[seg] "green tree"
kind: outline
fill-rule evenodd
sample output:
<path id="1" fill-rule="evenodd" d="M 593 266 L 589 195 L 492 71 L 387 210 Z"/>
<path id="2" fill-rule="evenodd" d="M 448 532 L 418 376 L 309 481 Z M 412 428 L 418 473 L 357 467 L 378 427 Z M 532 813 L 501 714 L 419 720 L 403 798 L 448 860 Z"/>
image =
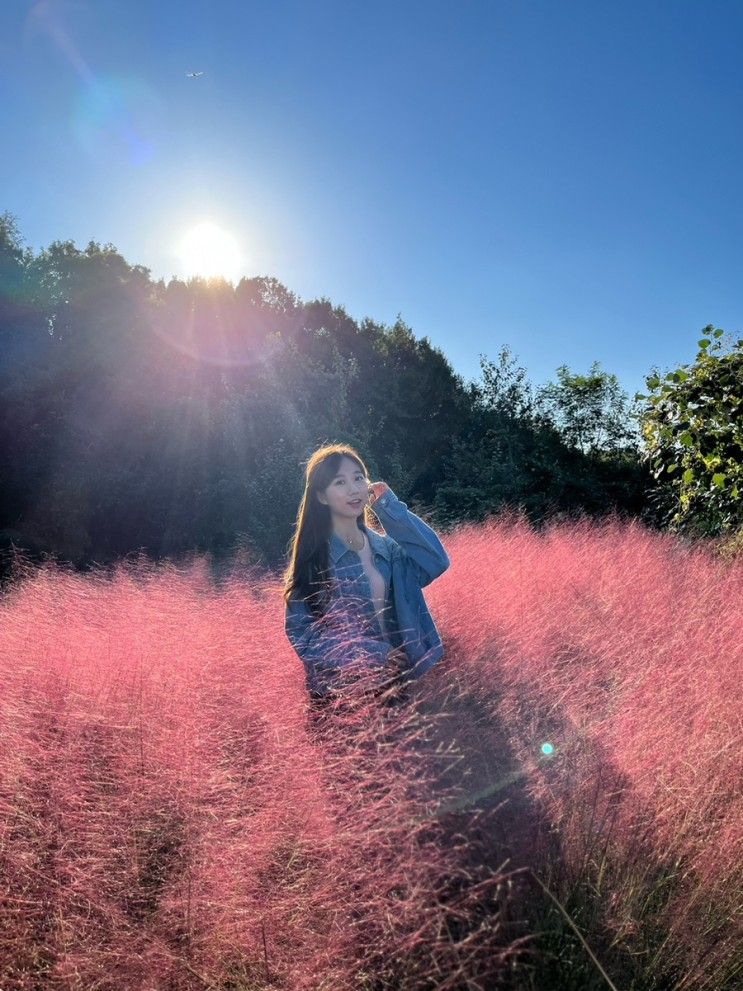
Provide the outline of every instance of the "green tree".
<path id="1" fill-rule="evenodd" d="M 5 331 L 16 325 L 23 318 L 26 292 L 26 268 L 29 258 L 30 250 L 24 247 L 16 218 L 6 210 L 0 217 L 0 327 Z"/>
<path id="2" fill-rule="evenodd" d="M 727 354 L 722 351 L 724 331 L 709 324 L 703 328 L 695 363 L 683 365 L 661 378 L 656 368 L 646 379 L 649 395 L 637 394 L 636 399 L 647 401 L 641 413 L 641 427 L 646 446 L 645 457 L 658 484 L 654 494 L 656 501 L 665 511 L 665 522 L 673 529 L 701 536 L 715 536 L 733 531 L 743 525 L 743 503 L 740 497 L 743 486 L 743 339 L 738 339 Z"/>
<path id="3" fill-rule="evenodd" d="M 480 520 L 508 505 L 521 507 L 536 521 L 563 505 L 565 446 L 552 426 L 539 424 L 535 419 L 533 391 L 523 367 L 518 366 L 508 347 L 503 345 L 495 362 L 480 354 L 481 380 L 469 383 L 466 422 L 452 439 L 451 452 L 444 460 L 445 480 L 437 490 L 434 505 L 438 520 L 447 524 L 462 519 Z"/>
<path id="4" fill-rule="evenodd" d="M 618 390 L 615 377 L 598 373 L 595 366 L 591 371 L 604 382 L 600 389 L 592 384 L 591 401 L 611 421 L 607 432 L 587 431 L 592 419 L 571 392 L 568 369 L 560 369 L 562 386 L 554 401 L 568 412 L 546 406 L 543 392 L 535 394 L 523 368 L 518 367 L 507 346 L 501 349 L 496 363 L 480 356 L 482 380 L 471 385 L 468 426 L 454 438 L 451 456 L 445 461 L 446 481 L 437 491 L 436 508 L 441 521 L 469 518 L 480 519 L 506 505 L 521 507 L 536 524 L 557 513 L 573 515 L 584 512 L 599 515 L 611 510 L 634 514 L 643 510 L 648 472 L 642 468 L 637 450 L 626 440 L 632 437 L 632 427 L 627 423 L 626 400 Z M 575 442 L 579 431 L 584 443 Z M 627 447 L 618 446 L 623 439 Z"/>
<path id="5" fill-rule="evenodd" d="M 601 370 L 599 362 L 593 362 L 587 375 L 571 372 L 565 364 L 557 369 L 558 383 L 549 383 L 538 391 L 537 404 L 543 416 L 560 432 L 566 443 L 588 456 L 599 454 L 613 455 L 628 449 L 638 450 L 640 440 L 635 421 L 636 412 L 620 386 L 616 375 Z"/>
<path id="6" fill-rule="evenodd" d="M 79 563 L 110 560 L 140 548 L 155 556 L 189 554 L 194 548 L 228 556 L 234 547 L 247 547 L 275 564 L 283 557 L 301 492 L 303 463 L 315 447 L 327 441 L 347 441 L 360 448 L 374 476 L 386 479 L 411 507 L 436 512 L 443 522 L 481 518 L 504 504 L 523 506 L 535 521 L 558 511 L 599 513 L 614 505 L 636 511 L 635 465 L 587 457 L 538 412 L 524 369 L 516 368 L 505 348 L 498 363 L 482 359 L 482 383 L 464 384 L 441 351 L 399 319 L 390 326 L 355 319 L 326 299 L 303 302 L 273 278 L 243 279 L 235 289 L 223 279 L 153 282 L 146 267 L 130 264 L 109 244 L 90 243 L 81 251 L 70 241 L 56 241 L 35 255 L 24 247 L 13 217 L 0 217 L 0 449 L 3 455 L 3 484 L 0 496 L 0 546 L 20 543 L 39 552 L 51 550 Z"/>

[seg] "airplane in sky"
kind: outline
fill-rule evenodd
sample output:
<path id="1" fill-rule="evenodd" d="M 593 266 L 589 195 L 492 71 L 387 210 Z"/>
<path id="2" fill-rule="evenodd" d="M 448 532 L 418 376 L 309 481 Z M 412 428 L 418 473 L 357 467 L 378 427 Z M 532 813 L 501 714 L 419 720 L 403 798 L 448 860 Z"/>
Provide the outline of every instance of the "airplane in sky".
<path id="1" fill-rule="evenodd" d="M 188 77 L 195 78 L 204 75 L 204 71 L 199 71 L 197 72 L 186 72 L 186 76 Z"/>

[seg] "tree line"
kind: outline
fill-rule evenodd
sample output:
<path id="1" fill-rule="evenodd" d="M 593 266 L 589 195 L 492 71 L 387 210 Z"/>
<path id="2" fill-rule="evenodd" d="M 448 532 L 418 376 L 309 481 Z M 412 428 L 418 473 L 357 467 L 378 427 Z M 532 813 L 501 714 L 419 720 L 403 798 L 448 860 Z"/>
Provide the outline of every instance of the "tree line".
<path id="1" fill-rule="evenodd" d="M 275 567 L 285 554 L 302 489 L 303 463 L 318 444 L 339 440 L 356 445 L 376 478 L 384 478 L 411 507 L 429 514 L 437 526 L 483 519 L 507 506 L 517 508 L 538 526 L 558 515 L 620 513 L 657 526 L 686 526 L 714 504 L 705 532 L 716 533 L 741 523 L 728 506 L 741 435 L 724 436 L 726 472 L 717 471 L 712 502 L 689 496 L 691 457 L 687 441 L 698 436 L 700 424 L 676 431 L 668 419 L 674 390 L 656 374 L 657 391 L 630 401 L 614 376 L 595 363 L 585 375 L 560 366 L 555 381 L 535 389 L 506 346 L 492 359 L 480 354 L 480 378 L 468 382 L 455 373 L 443 352 L 399 319 L 391 326 L 354 318 L 325 298 L 304 302 L 273 277 L 242 278 L 236 286 L 222 280 L 153 280 L 147 267 L 129 264 L 111 244 L 56 241 L 35 253 L 25 246 L 14 216 L 0 215 L 0 440 L 3 468 L 0 496 L 0 551 L 22 546 L 31 556 L 51 553 L 80 567 L 142 551 L 158 559 L 202 551 L 221 557 L 244 551 L 256 562 Z M 725 365 L 725 389 L 740 396 L 740 341 L 732 355 L 715 359 Z M 687 460 L 676 480 L 667 471 L 675 444 Z"/>

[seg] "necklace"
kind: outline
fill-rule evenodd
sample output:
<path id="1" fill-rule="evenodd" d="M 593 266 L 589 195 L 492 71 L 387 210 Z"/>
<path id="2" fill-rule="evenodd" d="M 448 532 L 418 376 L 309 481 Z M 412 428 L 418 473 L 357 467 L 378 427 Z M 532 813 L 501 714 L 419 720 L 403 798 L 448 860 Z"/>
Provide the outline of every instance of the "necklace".
<path id="1" fill-rule="evenodd" d="M 348 537 L 346 539 L 352 549 L 359 551 L 363 550 L 365 546 L 365 535 L 362 530 L 361 535 L 362 540 L 361 547 L 357 548 L 354 544 L 352 538 Z"/>

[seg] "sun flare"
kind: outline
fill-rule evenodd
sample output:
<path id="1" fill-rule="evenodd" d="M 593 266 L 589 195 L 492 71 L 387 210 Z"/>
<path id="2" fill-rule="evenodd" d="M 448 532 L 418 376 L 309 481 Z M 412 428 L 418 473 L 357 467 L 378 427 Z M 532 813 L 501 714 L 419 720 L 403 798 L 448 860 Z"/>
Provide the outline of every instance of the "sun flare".
<path id="1" fill-rule="evenodd" d="M 206 278 L 219 277 L 232 281 L 237 281 L 241 274 L 243 266 L 242 252 L 236 239 L 228 232 L 211 222 L 205 221 L 190 229 L 181 239 L 177 252 L 183 266 L 185 277 L 201 276 Z"/>

